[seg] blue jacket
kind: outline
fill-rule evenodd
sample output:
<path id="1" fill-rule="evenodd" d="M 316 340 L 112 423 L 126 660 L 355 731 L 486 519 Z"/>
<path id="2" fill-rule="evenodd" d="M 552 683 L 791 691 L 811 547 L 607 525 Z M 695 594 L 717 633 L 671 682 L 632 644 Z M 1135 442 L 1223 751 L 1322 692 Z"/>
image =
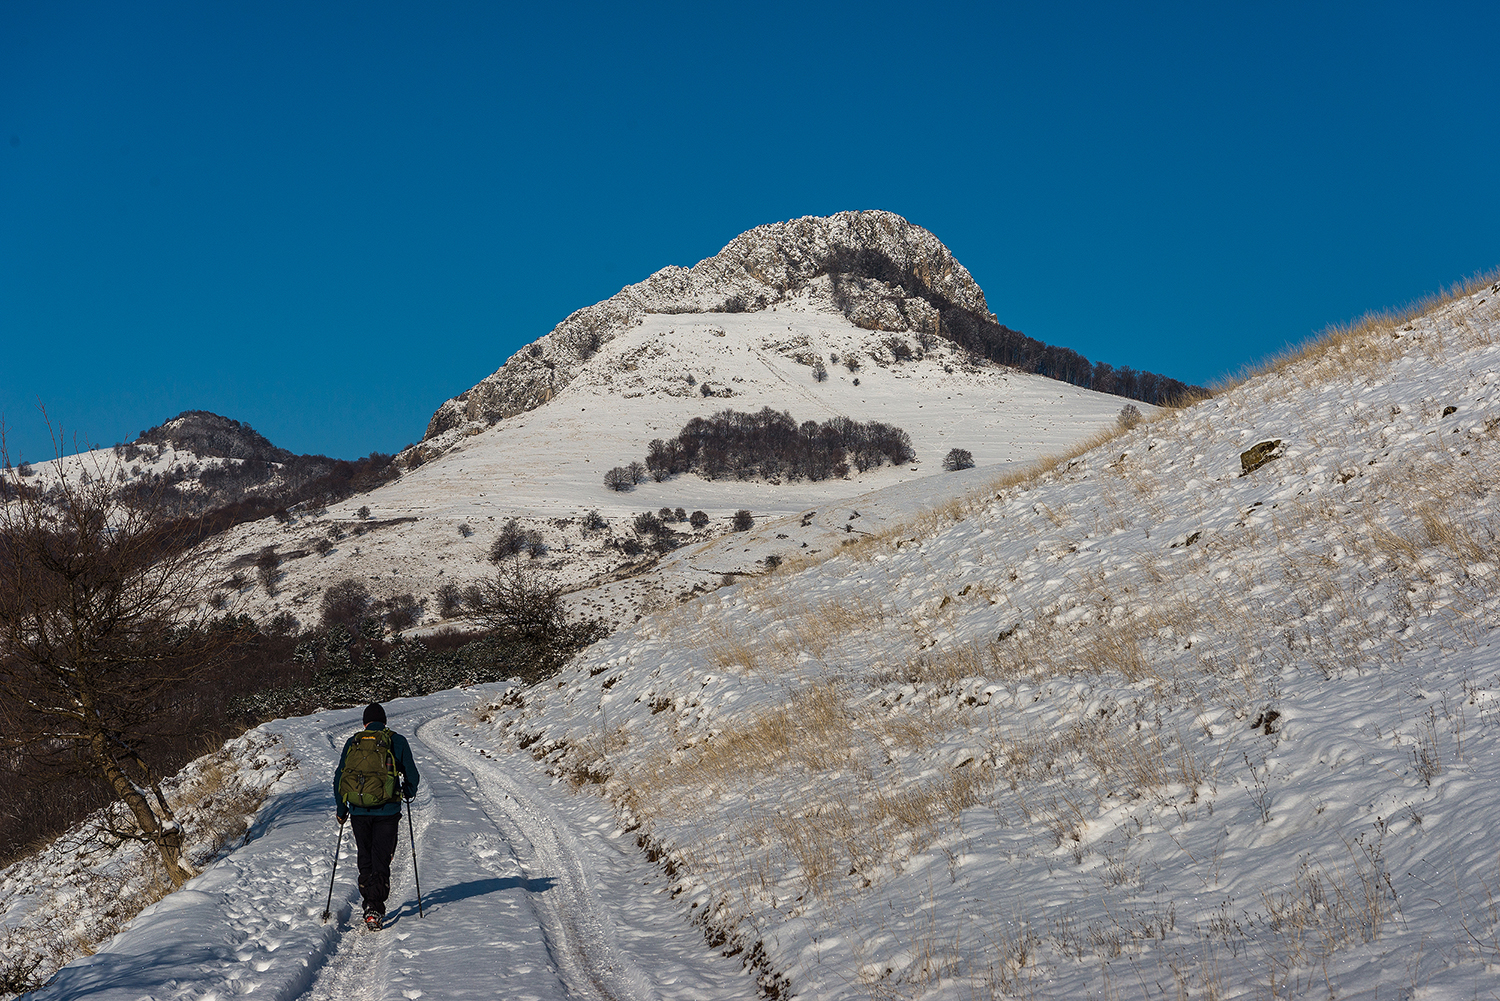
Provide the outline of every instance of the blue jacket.
<path id="1" fill-rule="evenodd" d="M 339 792 L 340 781 L 349 749 L 355 742 L 357 733 L 348 738 L 341 754 L 340 761 L 333 778 L 333 789 L 338 819 L 343 820 L 351 813 L 366 816 L 399 816 L 401 812 L 400 798 L 374 807 L 351 806 L 340 799 Z M 403 790 L 400 794 L 409 799 L 416 794 L 420 779 L 407 738 L 391 730 L 391 748 L 397 767 L 403 778 Z M 387 729 L 384 723 L 372 722 L 361 729 L 376 730 Z"/>

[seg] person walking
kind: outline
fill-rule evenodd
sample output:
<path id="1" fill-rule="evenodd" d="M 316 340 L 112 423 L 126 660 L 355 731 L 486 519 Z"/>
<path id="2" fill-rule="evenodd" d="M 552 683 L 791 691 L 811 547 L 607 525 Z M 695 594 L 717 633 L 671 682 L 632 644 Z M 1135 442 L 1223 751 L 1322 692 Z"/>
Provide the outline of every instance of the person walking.
<path id="1" fill-rule="evenodd" d="M 364 921 L 369 930 L 379 930 L 383 925 L 390 885 L 390 868 L 397 846 L 403 796 L 408 802 L 415 796 L 420 780 L 407 738 L 387 728 L 385 711 L 379 703 L 370 703 L 363 712 L 364 728 L 346 741 L 333 781 L 339 825 L 350 820 L 357 848 L 358 884 L 363 900 Z"/>

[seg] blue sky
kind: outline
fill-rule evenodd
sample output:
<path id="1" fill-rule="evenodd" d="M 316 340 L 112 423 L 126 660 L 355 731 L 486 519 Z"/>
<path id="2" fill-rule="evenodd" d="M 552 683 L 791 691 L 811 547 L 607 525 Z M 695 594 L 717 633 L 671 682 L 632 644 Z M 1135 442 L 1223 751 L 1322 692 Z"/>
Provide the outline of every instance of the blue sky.
<path id="1" fill-rule="evenodd" d="M 513 5 L 497 3 L 102 3 L 0 0 L 0 404 L 13 460 L 51 455 L 38 400 L 70 439 L 113 445 L 185 409 L 207 409 L 248 422 L 284 448 L 350 457 L 418 441 L 433 410 L 568 315 L 669 264 L 692 265 L 756 224 L 847 209 L 886 208 L 934 231 L 977 278 L 1000 322 L 1091 358 L 1207 384 L 1335 322 L 1413 299 L 1500 262 L 1499 4 L 1459 3 Z"/>

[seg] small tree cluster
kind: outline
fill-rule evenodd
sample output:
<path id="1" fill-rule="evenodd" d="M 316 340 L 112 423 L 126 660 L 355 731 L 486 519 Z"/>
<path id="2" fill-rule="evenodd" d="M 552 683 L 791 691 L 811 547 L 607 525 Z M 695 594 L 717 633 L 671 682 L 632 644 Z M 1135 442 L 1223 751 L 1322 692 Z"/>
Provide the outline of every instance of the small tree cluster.
<path id="1" fill-rule="evenodd" d="M 546 555 L 547 548 L 540 532 L 535 529 L 523 529 L 516 518 L 511 518 L 502 527 L 500 532 L 490 547 L 488 558 L 491 563 L 498 563 L 510 557 L 526 554 L 534 558 Z"/>
<path id="2" fill-rule="evenodd" d="M 851 464 L 861 472 L 889 461 L 898 465 L 916 458 L 909 436 L 902 429 L 880 422 L 861 423 L 841 416 L 822 423 L 807 421 L 799 425 L 789 414 L 766 407 L 756 414 L 725 410 L 709 418 L 693 418 L 671 442 L 659 438 L 649 443 L 645 466 L 661 479 L 689 471 L 706 478 L 817 480 L 846 476 Z"/>
<path id="3" fill-rule="evenodd" d="M 746 509 L 739 509 L 734 515 L 732 521 L 732 527 L 734 531 L 741 532 L 750 530 L 754 524 L 754 519 L 752 513 Z"/>
<path id="4" fill-rule="evenodd" d="M 821 358 L 815 360 L 813 367 L 813 375 L 816 382 L 821 383 L 828 379 L 828 372 L 826 367 Z"/>
<path id="5" fill-rule="evenodd" d="M 321 621 L 325 628 L 341 625 L 354 630 L 370 611 L 371 599 L 368 588 L 364 583 L 354 578 L 347 578 L 326 588 L 320 601 Z"/>
<path id="6" fill-rule="evenodd" d="M 439 614 L 442 619 L 450 619 L 459 616 L 463 609 L 463 591 L 456 583 L 448 582 L 440 586 L 436 593 Z"/>
<path id="7" fill-rule="evenodd" d="M 538 637 L 558 634 L 566 622 L 559 590 L 540 574 L 519 560 L 513 560 L 498 569 L 495 576 L 469 586 L 462 592 L 465 613 L 491 631 L 508 636 Z"/>
<path id="8" fill-rule="evenodd" d="M 592 509 L 584 515 L 582 522 L 582 529 L 586 534 L 591 532 L 605 530 L 608 526 L 608 522 L 600 513 L 597 509 Z"/>
<path id="9" fill-rule="evenodd" d="M 633 462 L 626 466 L 615 467 L 604 474 L 604 485 L 609 489 L 621 492 L 625 492 L 631 490 L 646 479 L 648 475 L 647 467 L 639 462 Z"/>
<path id="10" fill-rule="evenodd" d="M 411 592 L 405 592 L 375 602 L 372 609 L 383 621 L 387 628 L 394 633 L 399 633 L 414 626 L 421 618 L 422 610 L 421 605 Z"/>
<path id="11" fill-rule="evenodd" d="M 257 575 L 264 589 L 268 595 L 274 595 L 276 591 L 276 585 L 282 560 L 274 545 L 269 545 L 262 548 L 259 552 L 256 559 Z"/>
<path id="12" fill-rule="evenodd" d="M 1143 422 L 1144 418 L 1136 404 L 1128 403 L 1122 407 L 1117 417 L 1117 424 L 1123 430 L 1130 430 Z"/>
<path id="13" fill-rule="evenodd" d="M 709 522 L 709 517 L 703 510 L 694 510 L 689 518 L 689 523 L 693 529 L 700 530 L 707 526 Z"/>

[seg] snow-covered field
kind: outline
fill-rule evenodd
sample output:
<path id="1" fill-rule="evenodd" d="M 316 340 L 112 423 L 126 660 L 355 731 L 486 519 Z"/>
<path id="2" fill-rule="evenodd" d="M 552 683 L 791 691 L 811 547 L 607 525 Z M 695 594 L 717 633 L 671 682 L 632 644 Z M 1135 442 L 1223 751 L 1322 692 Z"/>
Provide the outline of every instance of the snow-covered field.
<path id="1" fill-rule="evenodd" d="M 336 923 L 320 923 L 335 835 L 326 776 L 357 709 L 268 726 L 301 764 L 275 787 L 245 844 L 59 977 L 40 997 L 198 998 L 251 992 L 274 997 L 745 997 L 768 985 L 782 997 L 1483 998 L 1500 995 L 1500 648 L 1500 549 L 1495 500 L 1500 451 L 1500 284 L 1458 297 L 1409 322 L 1370 325 L 1225 393 L 1026 475 L 994 468 L 949 475 L 902 470 L 865 498 L 806 496 L 762 519 L 751 539 L 729 536 L 682 555 L 711 572 L 780 544 L 797 548 L 779 569 L 658 610 L 599 643 L 557 678 L 516 693 L 490 688 L 393 704 L 391 722 L 410 735 L 427 779 L 414 811 L 426 917 L 415 916 L 408 841 L 398 848 L 395 924 L 376 936 L 349 929 L 352 880 L 339 881 Z M 1248 471 L 1242 455 L 1270 442 L 1266 463 Z M 547 483 L 518 477 L 516 497 Z"/>
<path id="2" fill-rule="evenodd" d="M 567 387 L 542 406 L 466 437 L 454 433 L 446 451 L 387 485 L 282 525 L 270 519 L 238 527 L 224 541 L 226 554 L 246 559 L 268 544 L 288 554 L 276 595 L 248 581 L 228 595 L 234 605 L 262 619 L 287 610 L 308 626 L 316 623 L 321 592 L 330 582 L 351 576 L 366 581 L 376 597 L 407 591 L 430 598 L 443 583 L 468 584 L 492 571 L 484 556 L 510 517 L 541 533 L 551 552 L 537 566 L 576 593 L 579 606 L 618 621 L 632 616 L 647 592 L 669 595 L 717 584 L 719 575 L 692 571 L 683 552 L 652 580 L 593 589 L 600 577 L 632 561 L 605 544 L 608 534 L 585 534 L 578 521 L 592 509 L 609 519 L 618 538 L 634 514 L 666 507 L 705 511 L 713 520 L 699 540 L 723 534 L 736 509 L 749 509 L 760 520 L 822 508 L 899 484 L 919 484 L 929 498 L 960 495 L 981 477 L 1059 451 L 1113 424 L 1125 400 L 986 363 L 974 363 L 949 342 L 938 339 L 924 352 L 914 334 L 895 335 L 856 328 L 810 291 L 756 313 L 649 315 L 605 344 Z M 918 462 L 817 482 L 771 483 L 678 476 L 621 493 L 604 487 L 605 471 L 644 460 L 650 440 L 672 438 L 692 419 L 726 410 L 757 411 L 764 407 L 789 412 L 798 422 L 842 417 L 893 424 L 911 434 Z M 943 477 L 942 459 L 953 448 L 968 449 L 983 473 Z M 884 345 L 894 337 L 923 357 L 898 361 Z M 824 359 L 829 378 L 821 383 L 798 357 Z M 337 546 L 320 556 L 315 544 L 333 531 Z M 427 624 L 437 620 L 436 605 L 429 603 Z M 805 539 L 781 548 L 786 557 Z M 860 358 L 858 372 L 843 362 Z"/>
<path id="3" fill-rule="evenodd" d="M 350 921 L 357 900 L 352 837 L 339 835 L 329 785 L 343 739 L 359 728 L 359 709 L 284 721 L 251 732 L 253 740 L 273 737 L 300 765 L 277 781 L 241 847 L 220 859 L 187 885 L 148 908 L 93 954 L 66 967 L 36 998 L 151 999 L 254 997 L 327 999 L 506 998 L 519 1000 L 568 998 L 675 999 L 755 997 L 755 981 L 738 963 L 709 951 L 663 889 L 666 879 L 650 865 L 601 804 L 550 784 L 537 765 L 474 742 L 472 726 L 475 700 L 490 689 L 394 702 L 387 706 L 392 727 L 409 735 L 424 780 L 412 811 L 417 863 L 414 876 L 411 842 L 404 827 L 393 870 L 391 909 L 385 931 L 369 934 Z M 332 921 L 320 919 L 332 888 Z M 331 872 L 336 845 L 343 846 L 338 873 Z"/>
<path id="4" fill-rule="evenodd" d="M 764 954 L 800 997 L 922 996 L 1492 997 L 1500 986 L 1500 753 L 1497 749 L 1500 595 L 1494 486 L 1500 466 L 1500 285 L 1456 300 L 1411 323 L 1371 329 L 1031 477 L 925 515 L 817 565 L 723 591 L 647 619 L 592 648 L 575 667 L 496 721 L 495 732 L 605 795 L 672 868 L 675 887 L 721 935 Z M 1246 474 L 1240 454 L 1269 440 L 1276 458 Z"/>

